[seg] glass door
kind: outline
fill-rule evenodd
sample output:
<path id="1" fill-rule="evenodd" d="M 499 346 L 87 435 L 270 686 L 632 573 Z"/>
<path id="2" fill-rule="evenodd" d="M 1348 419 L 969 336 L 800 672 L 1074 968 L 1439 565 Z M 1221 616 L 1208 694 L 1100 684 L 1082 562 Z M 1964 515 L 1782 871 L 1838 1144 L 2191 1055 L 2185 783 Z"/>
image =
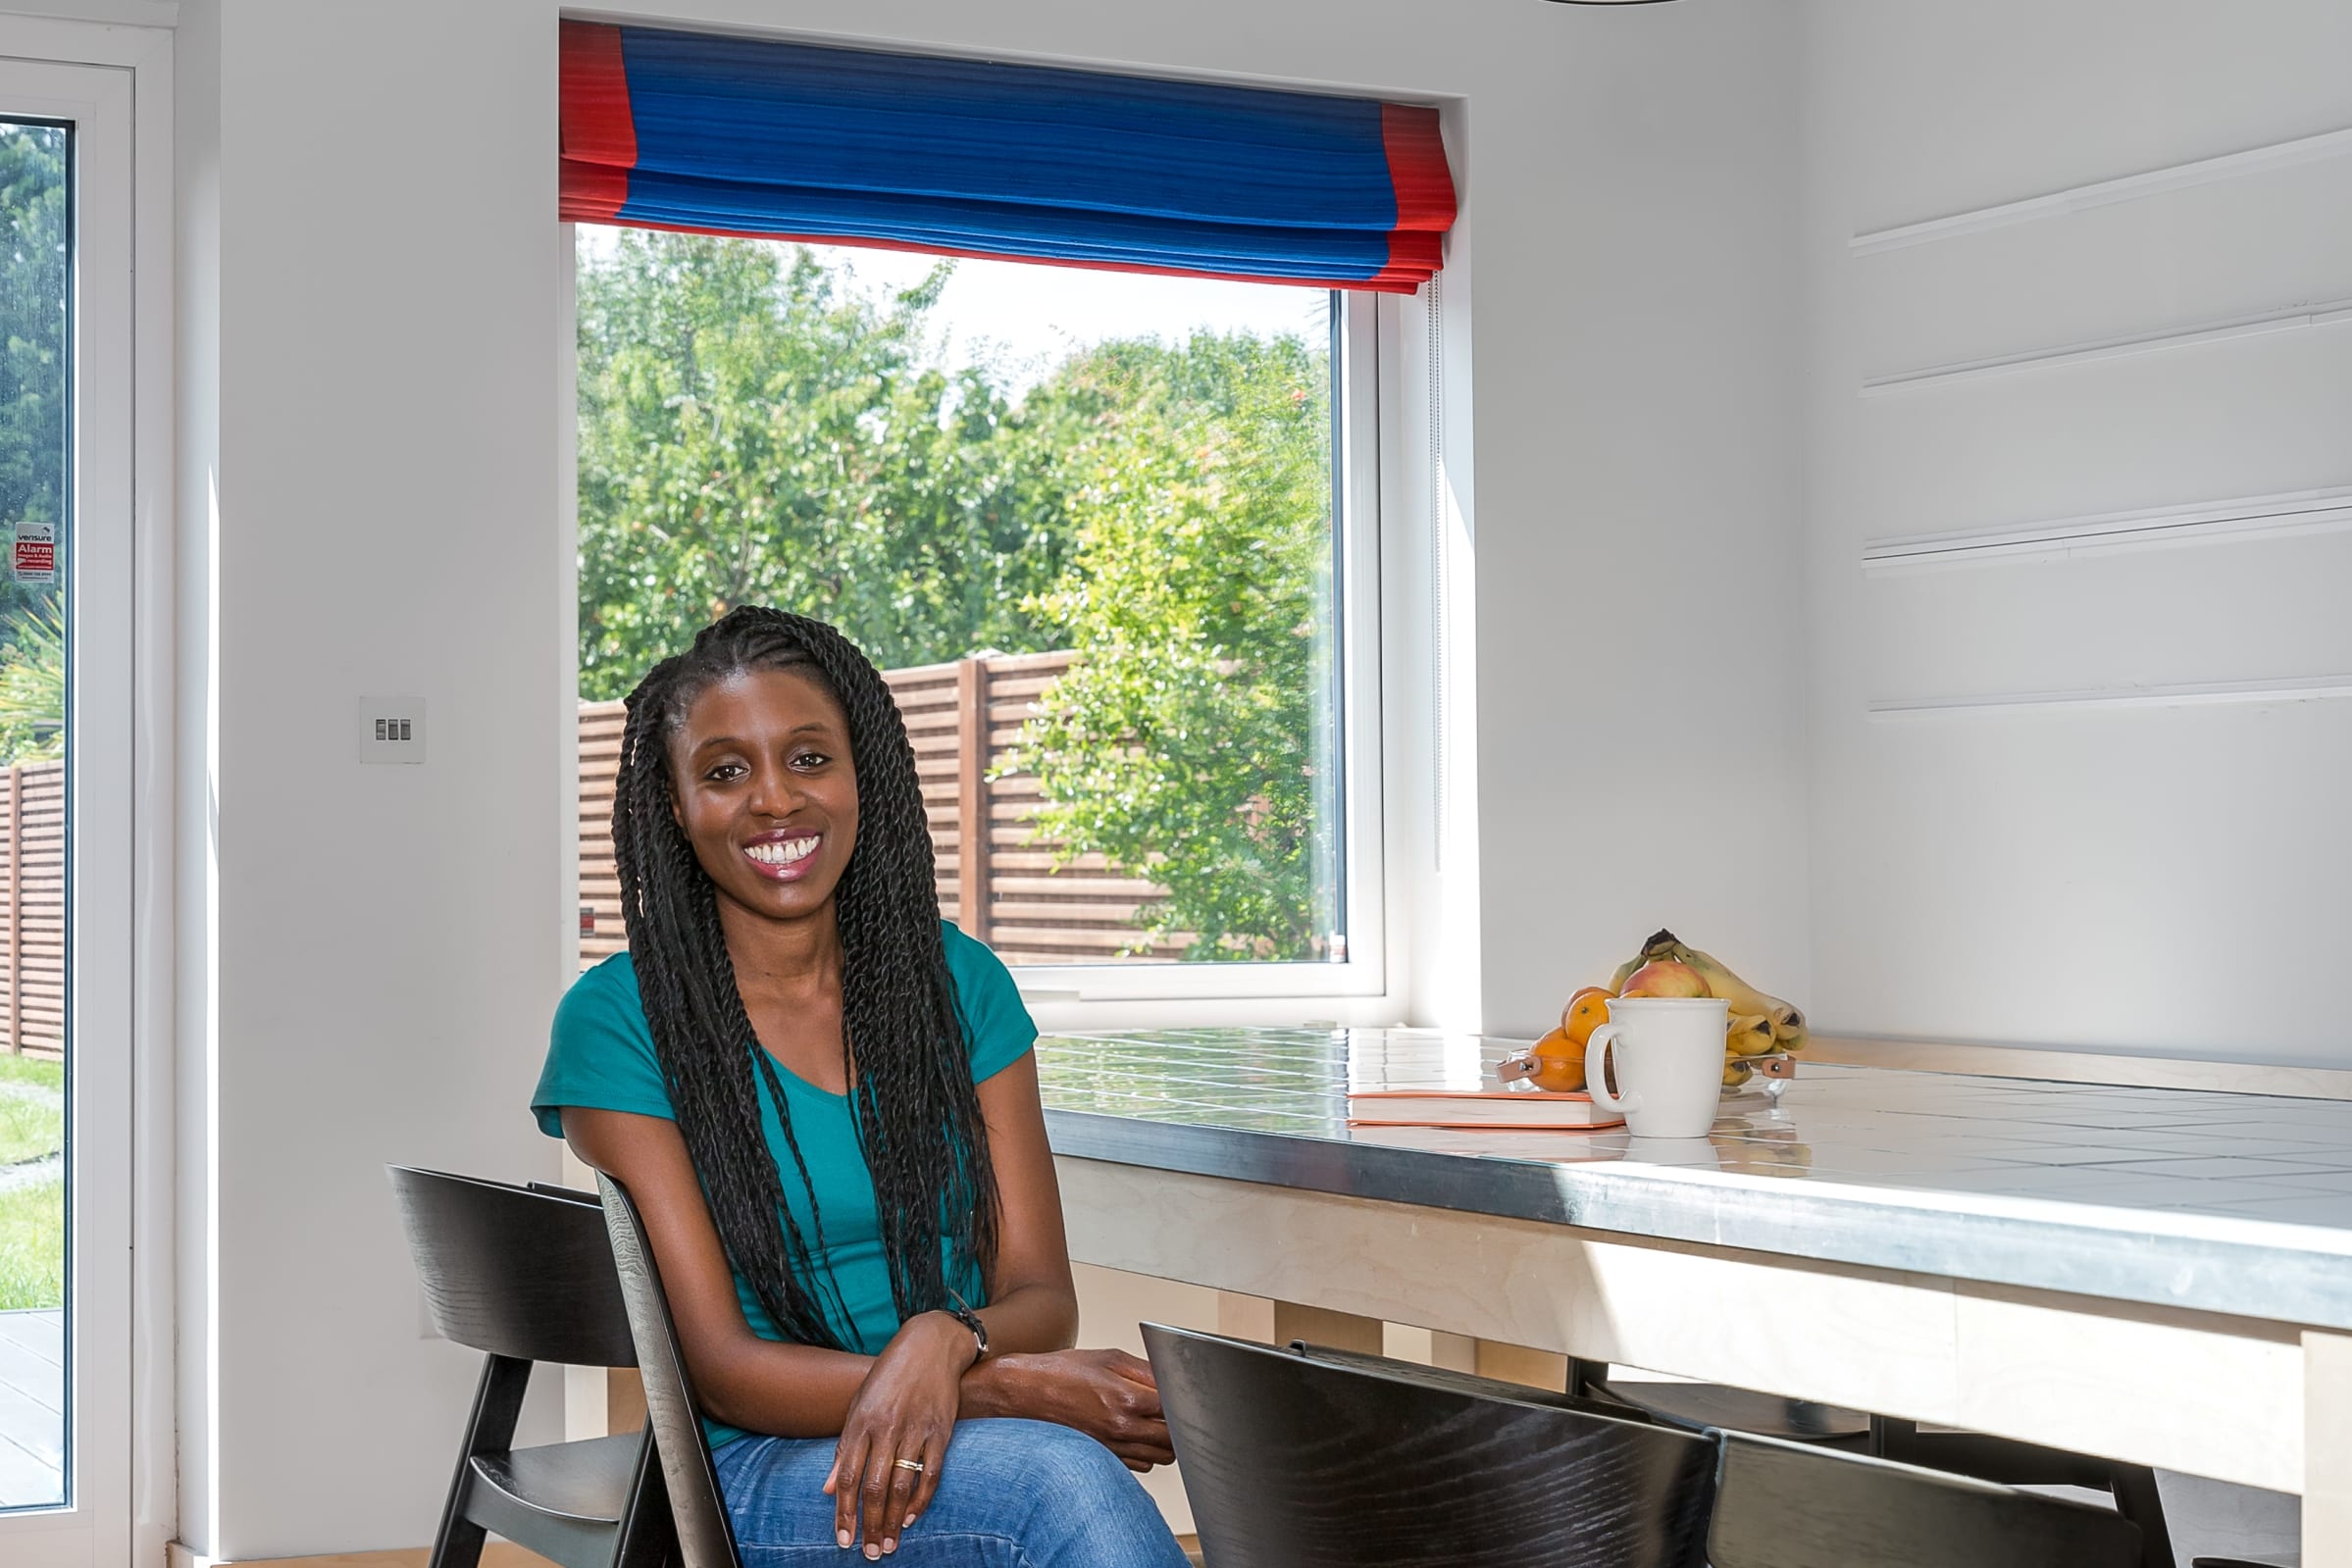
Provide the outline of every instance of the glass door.
<path id="1" fill-rule="evenodd" d="M 130 74 L 125 70 L 0 59 L 0 1560 L 15 1568 L 128 1560 L 129 1461 L 130 949 Z"/>

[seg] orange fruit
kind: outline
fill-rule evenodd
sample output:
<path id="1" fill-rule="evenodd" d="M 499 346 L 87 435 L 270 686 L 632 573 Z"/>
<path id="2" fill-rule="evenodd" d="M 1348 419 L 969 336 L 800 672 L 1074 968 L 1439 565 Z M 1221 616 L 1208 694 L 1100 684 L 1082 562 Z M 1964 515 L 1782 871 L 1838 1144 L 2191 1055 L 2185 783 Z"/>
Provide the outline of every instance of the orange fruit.
<path id="1" fill-rule="evenodd" d="M 1539 1088 L 1558 1091 L 1579 1091 L 1585 1087 L 1584 1050 L 1581 1043 L 1572 1042 L 1562 1030 L 1554 1030 L 1535 1042 L 1529 1052 L 1538 1066 L 1532 1080 Z"/>
<path id="2" fill-rule="evenodd" d="M 1570 1044 L 1580 1051 L 1594 1031 L 1608 1019 L 1607 1004 L 1613 993 L 1604 987 L 1587 986 L 1574 993 L 1561 1014 L 1561 1031 Z"/>

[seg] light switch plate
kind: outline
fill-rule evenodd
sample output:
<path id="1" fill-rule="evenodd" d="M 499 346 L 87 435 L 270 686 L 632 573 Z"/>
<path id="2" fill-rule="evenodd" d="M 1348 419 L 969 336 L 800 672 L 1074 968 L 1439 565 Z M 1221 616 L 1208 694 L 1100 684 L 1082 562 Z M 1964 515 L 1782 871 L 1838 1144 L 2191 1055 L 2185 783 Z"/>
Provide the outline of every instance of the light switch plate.
<path id="1" fill-rule="evenodd" d="M 364 763 L 392 764 L 422 764 L 426 759 L 426 704 L 422 698 L 409 696 L 363 696 L 358 703 L 358 759 Z"/>

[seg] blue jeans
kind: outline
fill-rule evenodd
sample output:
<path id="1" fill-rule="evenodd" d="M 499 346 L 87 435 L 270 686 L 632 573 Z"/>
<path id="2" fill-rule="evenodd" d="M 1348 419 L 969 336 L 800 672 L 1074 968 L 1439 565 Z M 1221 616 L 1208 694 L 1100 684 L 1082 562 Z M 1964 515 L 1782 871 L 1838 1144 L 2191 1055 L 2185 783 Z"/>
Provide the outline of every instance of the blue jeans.
<path id="1" fill-rule="evenodd" d="M 1083 1433 L 1056 1424 L 1019 1419 L 976 1419 L 956 1423 L 932 1503 L 884 1561 L 895 1568 L 1187 1568 L 1183 1552 L 1140 1483 L 1109 1450 Z M 820 1490 L 835 1458 L 836 1440 L 751 1436 L 727 1444 L 714 1453 L 716 1469 L 745 1568 L 863 1564 L 863 1538 L 848 1551 L 836 1544 L 835 1499 Z"/>

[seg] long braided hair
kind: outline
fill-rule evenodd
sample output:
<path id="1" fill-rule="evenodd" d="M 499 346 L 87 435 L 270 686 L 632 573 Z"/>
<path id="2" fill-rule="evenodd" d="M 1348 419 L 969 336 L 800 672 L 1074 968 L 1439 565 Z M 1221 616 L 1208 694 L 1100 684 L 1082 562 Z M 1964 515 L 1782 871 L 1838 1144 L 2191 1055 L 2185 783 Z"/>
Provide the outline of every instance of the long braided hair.
<path id="1" fill-rule="evenodd" d="M 994 1172 L 939 928 L 933 853 L 910 742 L 888 685 L 863 653 L 830 625 L 771 608 L 745 605 L 700 632 L 688 651 L 656 665 L 629 697 L 611 823 L 629 949 L 673 1108 L 729 1258 L 784 1336 L 797 1342 L 846 1349 L 833 1324 L 849 1322 L 832 1273 L 818 1264 L 823 1227 L 775 1065 L 751 1029 L 720 925 L 716 890 L 674 813 L 671 743 L 695 699 L 714 685 L 748 672 L 793 669 L 817 677 L 845 712 L 860 816 L 855 846 L 834 893 L 843 959 L 844 1054 L 859 1144 L 874 1186 L 895 1303 L 900 1319 L 947 1305 L 945 1251 L 988 1274 L 997 1253 L 997 1210 Z M 785 1201 L 784 1177 L 762 1135 L 758 1084 L 764 1078 L 806 1195 L 813 1233 L 805 1235 Z"/>

